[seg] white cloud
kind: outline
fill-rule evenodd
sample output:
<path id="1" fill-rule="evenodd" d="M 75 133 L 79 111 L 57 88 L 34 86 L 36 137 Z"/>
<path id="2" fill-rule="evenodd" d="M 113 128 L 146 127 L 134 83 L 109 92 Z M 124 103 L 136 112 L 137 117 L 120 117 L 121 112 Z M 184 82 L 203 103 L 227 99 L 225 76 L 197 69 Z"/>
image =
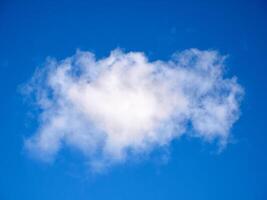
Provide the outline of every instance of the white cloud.
<path id="1" fill-rule="evenodd" d="M 189 133 L 208 141 L 218 140 L 223 145 L 227 144 L 230 129 L 239 116 L 239 101 L 242 94 L 242 89 L 235 78 L 224 78 L 224 57 L 219 55 L 216 51 L 201 51 L 194 48 L 174 55 L 170 61 L 150 61 L 143 53 L 137 52 L 125 53 L 119 50 L 113 50 L 108 57 L 97 60 L 92 53 L 78 51 L 74 56 L 61 61 L 50 60 L 45 67 L 37 71 L 28 87 L 35 94 L 37 105 L 41 109 L 39 128 L 35 135 L 26 140 L 26 148 L 43 160 L 52 160 L 63 146 L 76 148 L 85 154 L 93 167 L 102 167 L 122 161 L 133 156 L 151 152 L 155 148 L 168 145 L 172 140 Z"/>

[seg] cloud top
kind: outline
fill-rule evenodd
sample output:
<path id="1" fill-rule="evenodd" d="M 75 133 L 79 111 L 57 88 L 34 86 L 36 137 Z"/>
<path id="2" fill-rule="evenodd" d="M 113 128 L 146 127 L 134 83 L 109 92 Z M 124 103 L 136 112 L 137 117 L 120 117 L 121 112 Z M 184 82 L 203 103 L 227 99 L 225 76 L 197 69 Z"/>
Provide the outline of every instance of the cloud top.
<path id="1" fill-rule="evenodd" d="M 201 51 L 197 49 L 192 49 L 176 54 L 168 61 L 157 60 L 152 62 L 141 52 L 132 52 L 126 53 L 120 50 L 116 49 L 107 57 L 100 59 L 96 59 L 93 53 L 79 51 L 73 56 L 60 61 L 49 60 L 44 68 L 38 70 L 27 87 L 33 92 L 37 104 L 41 111 L 39 116 L 40 122 L 37 132 L 31 137 L 26 140 L 26 148 L 43 160 L 52 160 L 63 146 L 75 148 L 79 150 L 88 157 L 90 163 L 93 167 L 109 165 L 120 162 L 133 156 L 151 152 L 156 148 L 168 145 L 171 141 L 185 134 L 190 134 L 201 138 L 207 141 L 218 140 L 223 146 L 227 143 L 232 125 L 239 118 L 239 100 L 243 93 L 241 86 L 237 83 L 236 78 L 224 78 L 224 58 L 215 51 Z"/>

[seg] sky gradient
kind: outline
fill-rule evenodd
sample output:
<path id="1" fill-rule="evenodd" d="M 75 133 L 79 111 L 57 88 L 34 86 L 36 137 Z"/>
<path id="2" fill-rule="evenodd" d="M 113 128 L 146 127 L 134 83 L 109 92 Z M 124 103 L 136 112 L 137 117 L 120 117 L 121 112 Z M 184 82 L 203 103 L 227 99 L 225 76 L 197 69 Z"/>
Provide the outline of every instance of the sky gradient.
<path id="1" fill-rule="evenodd" d="M 263 200 L 267 198 L 267 169 L 266 122 L 267 82 L 266 78 L 267 26 L 267 4 L 263 1 L 168 1 L 56 1 L 4 1 L 0 1 L 0 79 L 1 85 L 0 112 L 0 154 L 2 158 L 0 162 L 0 199 L 7 200 L 26 199 L 54 200 L 63 199 L 69 200 L 106 199 L 181 199 L 185 200 L 198 199 L 226 199 Z M 216 142 L 209 143 L 197 138 L 187 136 L 172 140 L 167 149 L 157 149 L 145 158 L 135 159 L 111 167 L 101 173 L 92 173 L 86 159 L 76 150 L 65 148 L 58 154 L 54 162 L 46 163 L 32 157 L 25 146 L 25 141 L 35 134 L 40 124 L 37 117 L 40 111 L 33 106 L 22 92 L 22 88 L 32 77 L 37 67 L 44 66 L 48 57 L 60 60 L 75 55 L 77 49 L 94 53 L 97 59 L 106 58 L 116 47 L 126 51 L 144 52 L 150 61 L 158 60 L 169 61 L 174 53 L 193 48 L 218 52 L 227 57 L 224 62 L 226 67 L 225 74 L 226 78 L 238 77 L 238 82 L 244 89 L 244 96 L 240 107 L 241 115 L 230 131 L 232 141 L 220 152 Z"/>

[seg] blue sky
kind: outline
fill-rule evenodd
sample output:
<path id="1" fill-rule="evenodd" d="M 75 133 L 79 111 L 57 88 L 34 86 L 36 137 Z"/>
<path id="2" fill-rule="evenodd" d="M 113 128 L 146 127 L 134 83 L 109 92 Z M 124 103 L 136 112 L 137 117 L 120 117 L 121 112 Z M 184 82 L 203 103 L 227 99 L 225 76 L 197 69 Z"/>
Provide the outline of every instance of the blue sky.
<path id="1" fill-rule="evenodd" d="M 267 81 L 265 76 L 267 63 L 266 59 L 267 41 L 267 4 L 263 1 L 173 1 L 60 1 L 4 1 L 0 2 L 0 79 L 1 85 L 0 112 L 0 154 L 2 158 L 0 162 L 0 199 L 6 200 L 27 199 L 73 199 L 77 200 L 92 199 L 184 199 L 237 199 L 250 200 L 267 198 L 267 170 L 266 123 Z M 74 55 L 77 49 L 93 52 L 97 59 L 106 58 L 115 48 L 121 48 L 127 52 L 131 51 L 144 52 L 149 60 L 169 60 L 173 53 L 192 48 L 203 50 L 213 50 L 228 56 L 225 61 L 227 77 L 237 76 L 239 84 L 244 88 L 245 92 L 240 108 L 241 116 L 230 131 L 231 141 L 222 152 L 218 153 L 218 146 L 216 142 L 208 143 L 198 138 L 182 137 L 171 141 L 167 149 L 155 149 L 147 158 L 135 159 L 113 166 L 99 174 L 91 172 L 85 159 L 79 152 L 66 148 L 59 152 L 54 162 L 46 163 L 31 157 L 25 149 L 25 141 L 36 133 L 40 123 L 37 117 L 39 111 L 33 108 L 21 92 L 21 88 L 33 75 L 38 66 L 43 66 L 47 57 L 53 57 L 61 60 Z"/>

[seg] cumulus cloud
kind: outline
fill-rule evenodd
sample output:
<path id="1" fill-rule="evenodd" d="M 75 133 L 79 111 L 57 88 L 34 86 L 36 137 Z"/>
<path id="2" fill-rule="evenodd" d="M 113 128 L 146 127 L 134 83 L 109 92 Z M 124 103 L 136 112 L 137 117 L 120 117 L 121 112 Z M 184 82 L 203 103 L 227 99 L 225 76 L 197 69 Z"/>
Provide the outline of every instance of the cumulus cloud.
<path id="1" fill-rule="evenodd" d="M 132 157 L 148 153 L 157 148 L 166 146 L 173 140 L 184 134 L 201 138 L 207 141 L 219 141 L 220 145 L 225 145 L 229 139 L 230 129 L 239 116 L 240 99 L 243 92 L 235 77 L 227 79 L 224 75 L 224 56 L 219 55 L 217 51 L 201 51 L 197 49 L 190 49 L 174 55 L 167 61 L 150 61 L 142 52 L 130 52 L 126 53 L 116 48 L 108 57 L 97 59 L 93 53 L 79 51 L 73 56 L 60 61 L 49 60 L 45 66 L 37 71 L 27 86 L 28 90 L 31 91 L 40 110 L 38 131 L 25 141 L 26 148 L 35 155 L 44 160 L 53 160 L 62 147 L 71 147 L 79 150 L 87 157 L 92 167 L 106 166 L 124 161 Z"/>

